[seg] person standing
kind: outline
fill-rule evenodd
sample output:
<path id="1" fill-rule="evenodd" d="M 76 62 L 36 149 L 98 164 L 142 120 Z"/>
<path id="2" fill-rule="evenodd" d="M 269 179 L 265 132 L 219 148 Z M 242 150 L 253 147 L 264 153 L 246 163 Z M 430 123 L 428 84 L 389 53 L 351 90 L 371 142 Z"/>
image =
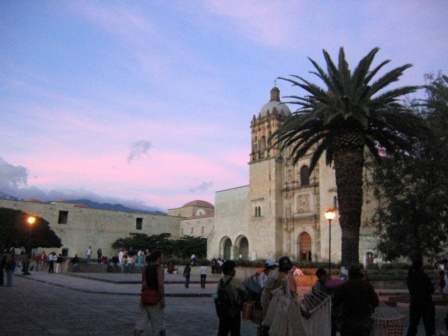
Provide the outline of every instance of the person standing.
<path id="1" fill-rule="evenodd" d="M 60 273 L 61 271 L 61 265 L 64 259 L 63 258 L 61 254 L 60 253 L 58 257 L 57 255 L 56 262 L 56 268 L 55 273 Z"/>
<path id="2" fill-rule="evenodd" d="M 75 256 L 71 259 L 70 263 L 72 264 L 72 272 L 76 272 L 79 271 L 79 258 L 76 253 Z"/>
<path id="3" fill-rule="evenodd" d="M 142 290 L 147 288 L 158 291 L 161 298 L 159 304 L 153 305 L 144 305 L 140 302 L 139 307 L 139 311 L 134 332 L 134 336 L 140 336 L 150 321 L 153 333 L 153 335 L 166 336 L 166 329 L 164 319 L 165 298 L 164 291 L 164 270 L 161 264 L 166 260 L 164 255 L 161 251 L 157 250 L 152 252 L 149 258 L 149 265 L 144 268 L 142 272 Z"/>
<path id="4" fill-rule="evenodd" d="M 53 252 L 49 254 L 48 259 L 49 263 L 49 267 L 48 272 L 50 273 L 54 273 L 54 263 L 56 260 L 57 259 L 56 256 L 55 252 Z"/>
<path id="5" fill-rule="evenodd" d="M 430 279 L 423 269 L 423 264 L 421 260 L 414 260 L 409 270 L 407 280 L 407 286 L 411 297 L 410 300 L 410 316 L 409 327 L 407 332 L 407 336 L 413 336 L 417 335 L 417 331 L 420 320 L 422 317 L 426 335 L 435 335 L 435 307 L 432 298 L 432 294 L 434 293 L 435 289 Z"/>
<path id="6" fill-rule="evenodd" d="M 278 263 L 276 263 L 273 259 L 269 259 L 265 261 L 265 266 L 262 273 L 260 274 L 258 278 L 258 282 L 262 290 L 265 287 L 266 281 L 270 273 L 274 270 L 278 268 Z"/>
<path id="7" fill-rule="evenodd" d="M 236 271 L 236 265 L 234 261 L 229 260 L 224 262 L 222 266 L 222 271 L 224 275 L 218 283 L 217 292 L 226 285 L 230 286 L 232 297 L 230 298 L 231 306 L 225 307 L 225 311 L 219 310 L 217 307 L 217 312 L 219 320 L 219 327 L 218 336 L 227 336 L 230 331 L 231 336 L 240 336 L 241 334 L 240 327 L 241 329 L 241 312 L 242 306 L 248 297 L 248 293 L 241 281 L 235 277 Z"/>
<path id="8" fill-rule="evenodd" d="M 125 270 L 127 263 L 127 255 L 125 254 L 124 253 L 120 260 L 120 265 L 121 273 L 124 273 L 125 271 Z"/>
<path id="9" fill-rule="evenodd" d="M 313 293 L 319 295 L 319 294 L 330 295 L 332 294 L 331 289 L 326 286 L 326 283 L 328 279 L 328 275 L 325 269 L 323 268 L 318 268 L 315 274 L 316 274 L 317 280 L 315 284 L 313 285 L 312 290 Z"/>
<path id="10" fill-rule="evenodd" d="M 13 286 L 13 277 L 16 265 L 14 252 L 13 252 L 9 254 L 6 261 L 5 269 L 7 281 L 7 286 Z"/>
<path id="11" fill-rule="evenodd" d="M 41 262 L 42 257 L 42 253 L 38 253 L 38 254 L 35 258 L 36 266 L 35 270 L 38 271 L 39 271 L 39 266 Z"/>
<path id="12" fill-rule="evenodd" d="M 185 266 L 183 274 L 186 280 L 185 281 L 185 287 L 188 288 L 189 288 L 189 283 L 190 279 L 191 269 L 190 263 L 186 263 L 188 264 Z"/>
<path id="13" fill-rule="evenodd" d="M 134 260 L 132 256 L 128 256 L 128 258 L 126 260 L 126 271 L 127 273 L 131 273 L 133 272 Z"/>
<path id="14" fill-rule="evenodd" d="M 203 265 L 203 266 L 200 267 L 200 278 L 201 288 L 205 288 L 207 273 L 207 267 Z"/>
<path id="15" fill-rule="evenodd" d="M 143 264 L 144 252 L 140 249 L 137 254 L 137 264 L 140 268 Z"/>
<path id="16" fill-rule="evenodd" d="M 48 256 L 45 251 L 43 251 L 41 257 L 41 268 L 44 272 L 46 267 L 46 266 L 49 260 L 48 261 Z"/>
<path id="17" fill-rule="evenodd" d="M 102 250 L 100 247 L 97 251 L 97 262 L 100 263 L 101 263 L 102 255 Z"/>
<path id="18" fill-rule="evenodd" d="M 4 271 L 6 266 L 7 260 L 7 254 L 3 254 L 3 255 L 0 261 L 0 286 L 3 286 L 4 284 Z"/>
<path id="19" fill-rule="evenodd" d="M 92 250 L 90 245 L 89 247 L 86 251 L 86 255 L 87 263 L 90 263 L 91 260 Z"/>
<path id="20" fill-rule="evenodd" d="M 371 317 L 373 310 L 379 303 L 378 296 L 369 282 L 364 278 L 359 265 L 352 265 L 349 269 L 349 280 L 338 287 L 338 289 L 335 294 L 333 304 L 335 308 L 341 307 L 342 315 L 341 329 L 340 332 L 341 336 L 369 336 L 372 328 L 373 320 Z"/>

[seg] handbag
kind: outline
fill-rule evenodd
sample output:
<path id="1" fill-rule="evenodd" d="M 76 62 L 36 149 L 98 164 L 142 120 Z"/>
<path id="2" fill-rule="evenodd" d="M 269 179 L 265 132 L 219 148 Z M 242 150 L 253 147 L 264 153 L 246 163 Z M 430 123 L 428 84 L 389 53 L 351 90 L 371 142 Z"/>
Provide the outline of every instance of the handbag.
<path id="1" fill-rule="evenodd" d="M 252 322 L 260 326 L 263 320 L 263 313 L 262 309 L 261 304 L 260 302 L 255 302 L 252 308 L 252 319 L 251 317 Z"/>
<path id="2" fill-rule="evenodd" d="M 160 293 L 156 290 L 148 289 L 142 289 L 141 296 L 141 303 L 144 305 L 156 305 L 160 303 L 161 299 Z"/>
<path id="3" fill-rule="evenodd" d="M 243 303 L 242 312 L 242 319 L 245 320 L 251 320 L 252 318 L 253 309 L 254 303 L 253 301 L 250 301 Z"/>

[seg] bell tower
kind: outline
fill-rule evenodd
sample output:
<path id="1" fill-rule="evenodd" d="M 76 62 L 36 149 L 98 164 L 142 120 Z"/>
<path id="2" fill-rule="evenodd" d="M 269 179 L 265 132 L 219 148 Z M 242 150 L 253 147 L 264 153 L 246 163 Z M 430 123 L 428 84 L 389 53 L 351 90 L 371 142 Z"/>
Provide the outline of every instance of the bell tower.
<path id="1" fill-rule="evenodd" d="M 270 92 L 270 100 L 262 108 L 257 116 L 253 116 L 251 123 L 251 143 L 249 195 L 249 224 L 254 242 L 253 246 L 257 246 L 257 258 L 276 257 L 280 256 L 282 249 L 282 232 L 281 211 L 283 206 L 281 191 L 284 179 L 284 162 L 278 145 L 271 147 L 270 140 L 271 136 L 291 113 L 287 105 L 280 101 L 280 91 L 277 87 L 273 87 Z"/>

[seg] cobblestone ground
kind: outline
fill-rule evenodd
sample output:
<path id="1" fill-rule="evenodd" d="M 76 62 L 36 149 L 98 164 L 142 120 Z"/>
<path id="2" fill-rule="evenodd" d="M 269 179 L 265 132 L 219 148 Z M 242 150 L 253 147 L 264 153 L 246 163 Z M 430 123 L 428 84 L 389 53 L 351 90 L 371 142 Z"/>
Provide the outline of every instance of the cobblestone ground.
<path id="1" fill-rule="evenodd" d="M 25 335 L 29 336 L 60 335 L 132 335 L 138 303 L 138 296 L 98 294 L 89 294 L 15 277 L 14 287 L 0 287 L 0 336 L 12 336 Z M 212 299 L 207 297 L 190 298 L 166 297 L 166 305 L 167 336 L 206 335 L 217 335 L 218 321 L 216 316 Z M 242 335 L 256 335 L 256 326 L 247 320 L 242 322 Z M 142 335 L 153 335 L 149 329 Z"/>
<path id="2" fill-rule="evenodd" d="M 0 287 L 0 335 L 5 336 L 25 335 L 29 336 L 58 335 L 132 335 L 139 299 L 137 295 L 128 295 L 84 293 L 80 291 L 26 279 L 19 277 L 14 277 L 15 287 Z M 167 297 L 166 319 L 168 336 L 211 335 L 217 335 L 218 322 L 215 312 L 213 302 L 210 297 Z M 439 332 L 445 329 L 443 319 L 447 311 L 447 306 L 436 306 L 436 330 Z M 248 321 L 242 321 L 242 335 L 256 335 L 256 326 Z M 398 311 L 408 317 L 408 307 L 397 307 Z M 418 336 L 426 335 L 420 323 Z M 147 330 L 143 335 L 152 335 L 151 331 Z M 68 283 L 70 278 L 65 278 Z"/>

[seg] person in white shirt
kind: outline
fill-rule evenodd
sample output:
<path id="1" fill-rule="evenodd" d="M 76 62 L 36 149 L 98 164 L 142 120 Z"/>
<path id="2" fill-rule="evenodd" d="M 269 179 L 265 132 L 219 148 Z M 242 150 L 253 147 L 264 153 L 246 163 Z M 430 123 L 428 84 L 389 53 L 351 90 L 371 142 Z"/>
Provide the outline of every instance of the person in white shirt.
<path id="1" fill-rule="evenodd" d="M 207 267 L 205 266 L 201 266 L 200 269 L 200 276 L 201 288 L 205 288 L 206 279 L 207 275 Z"/>
<path id="2" fill-rule="evenodd" d="M 270 272 L 278 267 L 278 263 L 277 263 L 272 259 L 268 259 L 265 264 L 265 268 L 258 278 L 258 282 L 261 288 L 263 289 L 265 286 L 267 278 Z"/>
<path id="3" fill-rule="evenodd" d="M 132 273 L 134 263 L 134 259 L 130 256 L 128 256 L 126 263 L 127 274 L 128 273 Z"/>
<path id="4" fill-rule="evenodd" d="M 88 263 L 90 263 L 92 252 L 91 246 L 89 246 L 89 247 L 86 251 L 87 264 Z"/>

